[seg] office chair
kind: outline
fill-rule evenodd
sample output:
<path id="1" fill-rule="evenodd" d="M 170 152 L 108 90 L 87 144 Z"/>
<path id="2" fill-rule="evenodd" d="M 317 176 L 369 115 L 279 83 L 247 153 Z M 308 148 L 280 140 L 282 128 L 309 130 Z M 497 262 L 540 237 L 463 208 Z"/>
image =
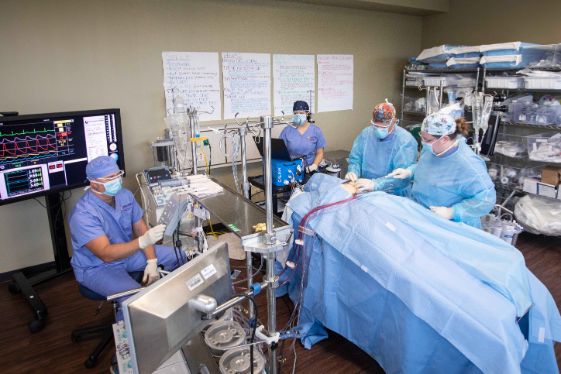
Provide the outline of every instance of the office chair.
<path id="1" fill-rule="evenodd" d="M 112 326 L 113 322 L 107 323 L 84 327 L 73 330 L 71 334 L 71 339 L 73 343 L 77 343 L 85 339 L 101 336 L 100 340 L 88 357 L 84 363 L 86 368 L 93 368 L 97 363 L 99 357 L 107 347 L 111 345 L 111 342 L 114 341 Z M 90 300 L 102 302 L 106 300 L 106 297 L 98 294 L 79 283 L 79 293 L 84 297 Z M 129 273 L 133 279 L 140 283 L 144 272 L 135 272 L 133 273 Z M 116 307 L 116 303 L 114 300 L 112 304 L 115 309 Z"/>

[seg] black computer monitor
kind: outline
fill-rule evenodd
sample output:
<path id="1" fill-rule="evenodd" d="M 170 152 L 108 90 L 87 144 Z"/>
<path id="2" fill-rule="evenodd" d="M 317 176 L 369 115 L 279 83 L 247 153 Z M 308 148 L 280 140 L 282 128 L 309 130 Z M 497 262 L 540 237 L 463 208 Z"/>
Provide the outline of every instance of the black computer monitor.
<path id="1" fill-rule="evenodd" d="M 75 112 L 68 112 L 0 117 L 0 205 L 35 197 L 53 192 L 58 192 L 87 185 L 85 170 L 86 164 L 91 160 L 101 155 L 108 155 L 115 158 L 120 168 L 125 170 L 121 130 L 120 109 L 103 109 Z"/>
<path id="2" fill-rule="evenodd" d="M 291 161 L 300 157 L 295 157 L 291 156 L 285 143 L 283 139 L 271 138 L 271 155 L 272 159 Z M 259 152 L 262 158 L 264 158 L 264 145 L 263 147 L 264 138 L 261 136 L 255 136 L 254 139 Z"/>

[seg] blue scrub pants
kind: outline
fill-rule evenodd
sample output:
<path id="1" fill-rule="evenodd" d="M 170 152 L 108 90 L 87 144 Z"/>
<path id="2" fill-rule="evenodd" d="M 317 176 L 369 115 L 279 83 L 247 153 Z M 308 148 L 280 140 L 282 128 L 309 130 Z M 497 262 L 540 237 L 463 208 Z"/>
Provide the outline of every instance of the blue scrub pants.
<path id="1" fill-rule="evenodd" d="M 84 271 L 82 285 L 102 296 L 107 296 L 141 287 L 141 285 L 130 276 L 128 273 L 144 271 L 146 264 L 146 257 L 142 251 L 138 251 L 121 262 L 115 264 L 109 263 Z M 155 245 L 155 251 L 159 266 L 163 266 L 165 271 L 171 271 L 178 267 L 177 259 L 173 248 L 165 246 Z M 116 317 L 117 321 L 123 320 L 123 315 L 120 306 Z M 119 307 L 124 300 L 133 295 L 118 298 Z M 186 261 L 183 251 L 179 251 L 182 257 L 182 264 Z"/>

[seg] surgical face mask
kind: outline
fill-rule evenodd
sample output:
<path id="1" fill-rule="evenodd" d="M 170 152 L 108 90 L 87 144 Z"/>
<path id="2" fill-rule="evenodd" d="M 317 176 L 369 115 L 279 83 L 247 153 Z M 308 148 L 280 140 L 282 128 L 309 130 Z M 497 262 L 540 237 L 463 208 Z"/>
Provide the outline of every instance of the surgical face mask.
<path id="1" fill-rule="evenodd" d="M 376 137 L 381 140 L 386 138 L 389 134 L 389 128 L 382 128 L 374 126 L 374 132 Z"/>
<path id="2" fill-rule="evenodd" d="M 94 182 L 100 184 L 104 185 L 105 191 L 101 194 L 104 194 L 110 196 L 116 196 L 116 195 L 122 188 L 122 177 L 119 176 L 119 177 L 107 182 L 101 183 L 103 182 Z"/>
<path id="3" fill-rule="evenodd" d="M 435 152 L 433 147 L 432 151 L 435 156 L 439 157 L 443 155 L 458 144 L 458 142 L 457 140 L 453 142 L 452 141 L 450 145 L 443 150 L 439 152 Z"/>
<path id="4" fill-rule="evenodd" d="M 428 143 L 424 141 L 422 141 L 422 150 L 424 151 L 428 151 L 433 152 L 432 148 L 432 144 Z"/>
<path id="5" fill-rule="evenodd" d="M 443 136 L 432 142 L 428 143 L 423 140 L 422 142 L 423 148 L 423 150 L 430 150 L 435 156 L 440 157 L 457 144 L 457 140 L 456 142 L 452 142 L 451 145 L 440 151 L 436 151 L 434 147 L 436 145 L 445 137 Z"/>
<path id="6" fill-rule="evenodd" d="M 307 118 L 306 114 L 295 114 L 293 118 L 293 124 L 296 126 L 300 126 L 304 124 L 307 120 Z"/>
<path id="7" fill-rule="evenodd" d="M 434 137 L 428 141 L 424 139 L 426 138 L 421 137 L 421 140 L 423 151 L 429 150 L 430 151 L 434 154 L 433 146 L 439 142 L 442 138 L 443 137 L 437 138 Z"/>

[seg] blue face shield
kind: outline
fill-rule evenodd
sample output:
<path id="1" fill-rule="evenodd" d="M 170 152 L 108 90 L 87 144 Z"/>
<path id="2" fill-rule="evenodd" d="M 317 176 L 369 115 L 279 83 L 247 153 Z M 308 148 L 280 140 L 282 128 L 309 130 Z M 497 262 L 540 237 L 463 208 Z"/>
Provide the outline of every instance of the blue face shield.
<path id="1" fill-rule="evenodd" d="M 295 114 L 292 121 L 295 126 L 300 126 L 304 124 L 307 120 L 307 118 L 306 114 Z"/>
<path id="2" fill-rule="evenodd" d="M 116 195 L 122 188 L 122 177 L 119 177 L 115 179 L 104 183 L 99 182 L 95 182 L 104 185 L 105 191 L 102 193 L 109 196 L 116 196 Z"/>

